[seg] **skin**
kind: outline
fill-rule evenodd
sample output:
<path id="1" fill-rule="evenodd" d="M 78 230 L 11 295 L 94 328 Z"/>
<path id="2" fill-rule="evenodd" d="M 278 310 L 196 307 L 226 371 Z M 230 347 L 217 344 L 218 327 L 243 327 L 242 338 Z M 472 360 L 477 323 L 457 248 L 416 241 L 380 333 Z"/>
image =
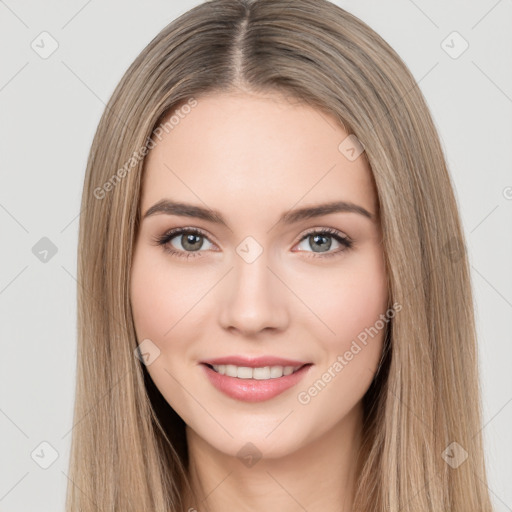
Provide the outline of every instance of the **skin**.
<path id="1" fill-rule="evenodd" d="M 230 227 L 224 227 L 203 219 L 164 214 L 151 215 L 143 220 L 136 241 L 131 278 L 131 301 L 138 341 L 149 339 L 161 352 L 147 368 L 160 392 L 186 423 L 193 484 L 199 498 L 187 497 L 189 507 L 210 511 L 241 510 L 321 511 L 350 510 L 354 493 L 356 453 L 360 445 L 362 425 L 362 399 L 376 372 L 382 351 L 385 329 L 381 330 L 337 373 L 332 368 L 339 355 L 343 355 L 362 331 L 373 325 L 386 310 L 388 295 L 376 193 L 368 163 L 363 155 L 351 162 L 337 148 L 348 134 L 334 117 L 275 93 L 261 94 L 238 92 L 200 96 L 197 104 L 147 155 L 141 202 L 141 215 L 163 198 L 219 210 Z M 200 365 L 201 360 L 228 355 L 272 355 L 313 363 L 303 381 L 267 402 L 249 403 L 228 397 L 211 385 Z M 349 201 L 369 210 L 373 220 L 354 212 L 337 212 L 287 225 L 276 224 L 284 211 L 340 200 Z M 201 254 L 188 258 L 170 255 L 154 239 L 177 227 L 197 227 L 207 234 L 195 244 Z M 327 234 L 328 256 L 306 235 L 316 228 L 331 228 L 354 241 L 349 250 Z M 254 238 L 264 251 L 256 260 L 248 264 L 235 250 L 248 235 Z M 306 391 L 330 369 L 331 381 L 306 404 L 298 401 L 298 393 Z M 249 467 L 237 454 L 250 441 L 262 458 Z M 167 244 L 176 250 L 192 252 L 185 236 L 177 235 Z"/>

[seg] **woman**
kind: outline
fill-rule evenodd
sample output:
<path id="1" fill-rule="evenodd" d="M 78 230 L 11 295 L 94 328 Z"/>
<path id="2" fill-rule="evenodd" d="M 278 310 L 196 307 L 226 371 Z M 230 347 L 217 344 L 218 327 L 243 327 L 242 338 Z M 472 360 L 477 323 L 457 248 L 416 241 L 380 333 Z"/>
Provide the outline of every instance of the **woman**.
<path id="1" fill-rule="evenodd" d="M 315 0 L 213 0 L 194 8 L 167 26 L 142 52 L 123 77 L 103 115 L 92 146 L 84 185 L 79 246 L 79 333 L 77 390 L 67 510 L 242 510 L 445 511 L 491 510 L 484 465 L 472 297 L 463 233 L 445 160 L 431 116 L 412 75 L 394 51 L 367 25 L 334 4 Z"/>

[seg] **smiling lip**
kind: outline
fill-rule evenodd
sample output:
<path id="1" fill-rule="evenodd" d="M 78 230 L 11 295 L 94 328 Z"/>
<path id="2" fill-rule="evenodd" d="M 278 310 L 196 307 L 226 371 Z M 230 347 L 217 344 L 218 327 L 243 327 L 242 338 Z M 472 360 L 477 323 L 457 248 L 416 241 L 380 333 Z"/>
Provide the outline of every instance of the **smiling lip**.
<path id="1" fill-rule="evenodd" d="M 287 359 L 271 356 L 261 356 L 254 358 L 248 358 L 241 356 L 228 356 L 202 361 L 205 364 L 212 365 L 231 364 L 237 366 L 251 367 L 252 368 L 270 366 L 290 366 L 299 367 L 309 363 L 302 361 Z"/>
<path id="2" fill-rule="evenodd" d="M 271 399 L 297 384 L 308 372 L 312 364 L 295 360 L 264 356 L 250 359 L 238 356 L 228 356 L 230 357 L 219 358 L 203 361 L 200 365 L 213 386 L 231 398 L 247 402 L 259 402 Z M 269 366 L 289 366 L 300 367 L 294 373 L 277 378 L 263 379 L 243 379 L 220 374 L 210 366 L 228 364 L 253 368 Z"/>

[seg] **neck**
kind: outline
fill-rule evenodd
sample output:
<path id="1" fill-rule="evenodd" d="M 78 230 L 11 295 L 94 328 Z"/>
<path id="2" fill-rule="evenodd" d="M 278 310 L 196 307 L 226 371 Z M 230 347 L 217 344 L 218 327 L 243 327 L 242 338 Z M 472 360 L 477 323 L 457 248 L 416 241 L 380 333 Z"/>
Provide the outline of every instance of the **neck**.
<path id="1" fill-rule="evenodd" d="M 320 438 L 313 439 L 314 432 L 309 437 L 313 440 L 283 457 L 271 459 L 262 458 L 252 465 L 246 465 L 239 458 L 223 453 L 206 442 L 187 426 L 187 441 L 189 453 L 189 474 L 194 496 L 187 494 L 185 498 L 186 510 L 202 512 L 218 512 L 227 510 L 256 511 L 279 510 L 283 512 L 289 512 L 301 509 L 311 512 L 347 512 L 351 510 L 355 488 L 358 452 L 361 446 L 362 410 L 359 403 L 342 420 Z"/>

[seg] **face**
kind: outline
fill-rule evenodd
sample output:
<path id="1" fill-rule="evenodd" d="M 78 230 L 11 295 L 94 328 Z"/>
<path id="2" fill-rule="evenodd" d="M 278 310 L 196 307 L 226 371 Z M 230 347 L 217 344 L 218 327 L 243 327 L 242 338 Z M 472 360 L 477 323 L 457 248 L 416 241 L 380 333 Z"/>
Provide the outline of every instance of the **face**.
<path id="1" fill-rule="evenodd" d="M 338 428 L 361 407 L 361 400 L 375 374 L 382 353 L 388 295 L 375 189 L 365 156 L 345 150 L 351 145 L 342 126 L 325 113 L 275 94 L 261 95 L 227 93 L 196 97 L 197 103 L 174 118 L 172 130 L 164 131 L 147 156 L 141 201 L 141 224 L 136 242 L 131 277 L 131 302 L 137 336 L 149 354 L 147 370 L 163 396 L 185 422 L 190 433 L 226 455 L 235 455 L 250 441 L 268 459 L 287 455 Z M 327 204 L 336 204 L 333 208 L 314 209 Z"/>

